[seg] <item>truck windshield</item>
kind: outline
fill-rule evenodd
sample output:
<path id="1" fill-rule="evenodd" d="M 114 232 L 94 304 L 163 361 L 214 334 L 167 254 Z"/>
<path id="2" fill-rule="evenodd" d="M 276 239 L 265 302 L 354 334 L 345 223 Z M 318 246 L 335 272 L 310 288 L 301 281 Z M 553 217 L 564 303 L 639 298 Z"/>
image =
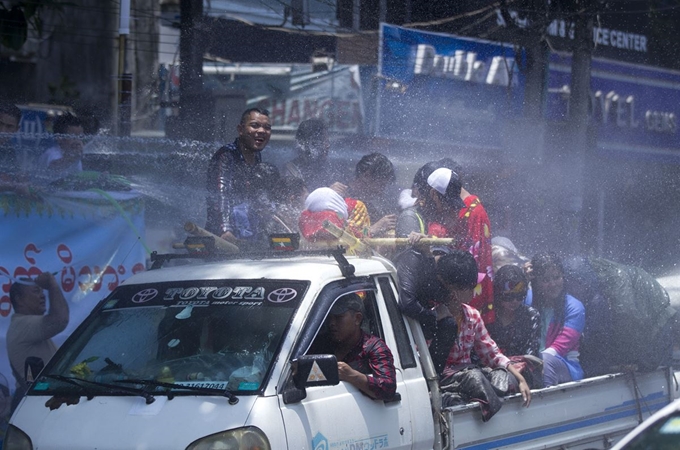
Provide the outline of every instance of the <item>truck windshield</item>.
<path id="1" fill-rule="evenodd" d="M 205 388 L 206 395 L 217 390 L 227 390 L 242 395 L 260 393 L 292 316 L 308 288 L 309 282 L 281 280 L 204 280 L 125 286 L 117 288 L 84 324 L 80 326 L 41 374 L 29 393 L 39 395 L 52 393 L 80 395 L 84 389 L 79 386 L 86 379 L 88 393 L 102 396 L 111 385 L 131 383 L 150 391 L 155 395 L 170 392 L 175 395 L 185 392 L 194 395 L 202 393 L 195 388 Z M 116 396 L 125 391 L 116 389 Z"/>

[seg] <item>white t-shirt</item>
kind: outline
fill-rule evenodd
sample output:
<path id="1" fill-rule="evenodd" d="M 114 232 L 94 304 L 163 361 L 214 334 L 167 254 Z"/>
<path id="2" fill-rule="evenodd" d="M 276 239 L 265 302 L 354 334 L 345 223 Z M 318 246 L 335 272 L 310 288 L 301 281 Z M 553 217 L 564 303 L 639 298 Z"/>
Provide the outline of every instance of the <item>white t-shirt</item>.
<path id="1" fill-rule="evenodd" d="M 62 178 L 69 175 L 82 172 L 82 161 L 79 159 L 67 167 L 59 171 L 50 170 L 50 164 L 53 162 L 63 158 L 63 152 L 59 146 L 53 146 L 45 151 L 38 160 L 38 168 L 43 174 L 51 171 L 55 178 Z"/>
<path id="2" fill-rule="evenodd" d="M 11 316 L 11 321 L 6 336 L 7 351 L 11 366 L 23 379 L 25 361 L 27 357 L 32 356 L 39 357 L 46 364 L 56 352 L 57 348 L 51 338 L 54 332 L 49 325 L 50 317 L 45 315 L 30 315 L 15 313 Z M 19 386 L 18 380 L 16 385 Z"/>

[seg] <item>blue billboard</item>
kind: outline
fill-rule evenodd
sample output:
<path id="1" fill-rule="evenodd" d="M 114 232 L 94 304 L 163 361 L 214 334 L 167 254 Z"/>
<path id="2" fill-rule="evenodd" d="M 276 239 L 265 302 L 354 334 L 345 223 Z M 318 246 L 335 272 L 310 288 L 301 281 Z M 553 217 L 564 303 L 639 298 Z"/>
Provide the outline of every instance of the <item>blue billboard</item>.
<path id="1" fill-rule="evenodd" d="M 524 53 L 511 45 L 425 32 L 390 25 L 381 24 L 379 67 L 380 83 L 379 88 L 376 127 L 376 134 L 383 137 L 432 142 L 443 142 L 473 148 L 503 148 L 503 124 L 505 120 L 522 114 L 525 80 L 522 68 L 525 63 Z"/>
<path id="2" fill-rule="evenodd" d="M 594 58 L 591 64 L 590 121 L 595 130 L 597 150 L 601 154 L 680 162 L 680 136 L 678 132 L 678 115 L 680 111 L 680 72 L 645 66 Z M 563 120 L 568 116 L 571 58 L 568 54 L 555 53 L 551 54 L 548 90 L 547 119 L 552 120 Z"/>

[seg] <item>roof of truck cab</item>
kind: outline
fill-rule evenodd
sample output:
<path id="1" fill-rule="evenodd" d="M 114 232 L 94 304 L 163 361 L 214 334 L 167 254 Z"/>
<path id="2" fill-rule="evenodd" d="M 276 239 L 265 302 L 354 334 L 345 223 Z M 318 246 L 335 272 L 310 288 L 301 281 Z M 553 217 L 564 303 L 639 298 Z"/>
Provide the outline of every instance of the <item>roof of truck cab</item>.
<path id="1" fill-rule="evenodd" d="M 316 281 L 337 279 L 343 277 L 340 268 L 334 257 L 329 256 L 293 256 L 289 258 L 261 259 L 231 259 L 226 261 L 205 263 L 193 262 L 189 264 L 145 271 L 137 274 L 124 281 L 123 285 L 155 283 L 159 282 L 222 279 L 262 279 L 314 280 Z M 355 267 L 355 276 L 365 276 L 394 271 L 394 267 L 386 259 L 378 257 L 362 258 L 349 256 L 346 260 Z"/>

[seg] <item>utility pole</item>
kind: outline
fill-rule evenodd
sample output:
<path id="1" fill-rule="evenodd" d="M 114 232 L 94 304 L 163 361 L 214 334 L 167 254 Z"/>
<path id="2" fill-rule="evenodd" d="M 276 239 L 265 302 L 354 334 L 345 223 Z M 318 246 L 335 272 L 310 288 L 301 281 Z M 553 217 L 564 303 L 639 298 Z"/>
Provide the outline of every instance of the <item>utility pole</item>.
<path id="1" fill-rule="evenodd" d="M 526 3 L 528 26 L 520 27 L 510 13 L 510 8 L 506 1 L 502 1 L 499 12 L 508 33 L 509 40 L 514 44 L 523 47 L 526 53 L 526 78 L 524 94 L 524 107 L 523 114 L 526 119 L 533 123 L 540 122 L 543 118 L 546 100 L 549 48 L 545 38 L 546 30 L 549 24 L 547 8 L 547 0 L 539 0 Z"/>
<path id="2" fill-rule="evenodd" d="M 361 8 L 361 0 L 352 0 L 352 30 L 356 32 L 360 30 Z"/>
<path id="3" fill-rule="evenodd" d="M 132 92 L 132 74 L 126 72 L 127 44 L 127 37 L 130 32 L 130 0 L 120 0 L 119 25 L 119 46 L 118 69 L 118 113 L 117 132 L 118 136 L 130 136 L 131 130 L 131 114 Z"/>
<path id="4" fill-rule="evenodd" d="M 571 133 L 571 143 L 567 158 L 568 175 L 571 179 L 570 186 L 571 197 L 568 201 L 567 205 L 573 213 L 573 217 L 568 217 L 571 222 L 570 236 L 566 236 L 572 241 L 570 246 L 574 252 L 581 253 L 581 233 L 583 229 L 583 209 L 586 178 L 585 173 L 587 152 L 589 145 L 589 132 L 590 116 L 589 112 L 592 56 L 593 48 L 593 27 L 594 23 L 592 2 L 585 2 L 583 7 L 575 16 L 575 27 L 574 46 L 572 57 L 569 109 L 569 129 Z"/>
<path id="5" fill-rule="evenodd" d="M 591 78 L 591 66 L 593 47 L 593 31 L 594 19 L 591 11 L 585 10 L 583 13 L 576 16 L 574 47 L 572 58 L 570 98 L 570 113 L 569 118 L 571 123 L 581 131 L 586 131 L 589 121 L 590 84 Z"/>
<path id="6" fill-rule="evenodd" d="M 580 253 L 582 241 L 584 200 L 586 178 L 585 173 L 587 151 L 589 144 L 589 129 L 590 75 L 593 46 L 593 16 L 601 0 L 558 1 L 528 0 L 522 4 L 527 10 L 528 27 L 520 28 L 511 15 L 507 0 L 501 0 L 500 14 L 512 34 L 513 41 L 526 49 L 527 62 L 524 115 L 529 130 L 533 124 L 542 122 L 544 112 L 550 52 L 545 37 L 550 23 L 564 14 L 565 19 L 573 22 L 574 32 L 569 103 L 569 116 L 565 127 L 555 127 L 555 132 L 560 133 L 560 138 L 542 152 L 543 160 L 539 169 L 551 182 L 547 185 L 541 185 L 538 189 L 550 189 L 556 214 L 551 214 L 556 232 L 561 238 L 562 250 L 568 253 Z M 536 145 L 544 146 L 542 142 Z"/>
<path id="7" fill-rule="evenodd" d="M 203 92 L 203 70 L 204 38 L 202 30 L 203 14 L 203 0 L 180 0 L 180 57 L 179 116 L 169 131 L 171 137 L 205 140 L 207 136 L 205 130 L 207 125 L 204 119 L 207 106 L 202 104 Z"/>
<path id="8" fill-rule="evenodd" d="M 545 40 L 541 40 L 525 48 L 527 60 L 526 85 L 524 95 L 525 102 L 524 111 L 524 117 L 532 121 L 543 120 L 546 100 L 546 91 L 548 67 L 549 49 Z"/>

